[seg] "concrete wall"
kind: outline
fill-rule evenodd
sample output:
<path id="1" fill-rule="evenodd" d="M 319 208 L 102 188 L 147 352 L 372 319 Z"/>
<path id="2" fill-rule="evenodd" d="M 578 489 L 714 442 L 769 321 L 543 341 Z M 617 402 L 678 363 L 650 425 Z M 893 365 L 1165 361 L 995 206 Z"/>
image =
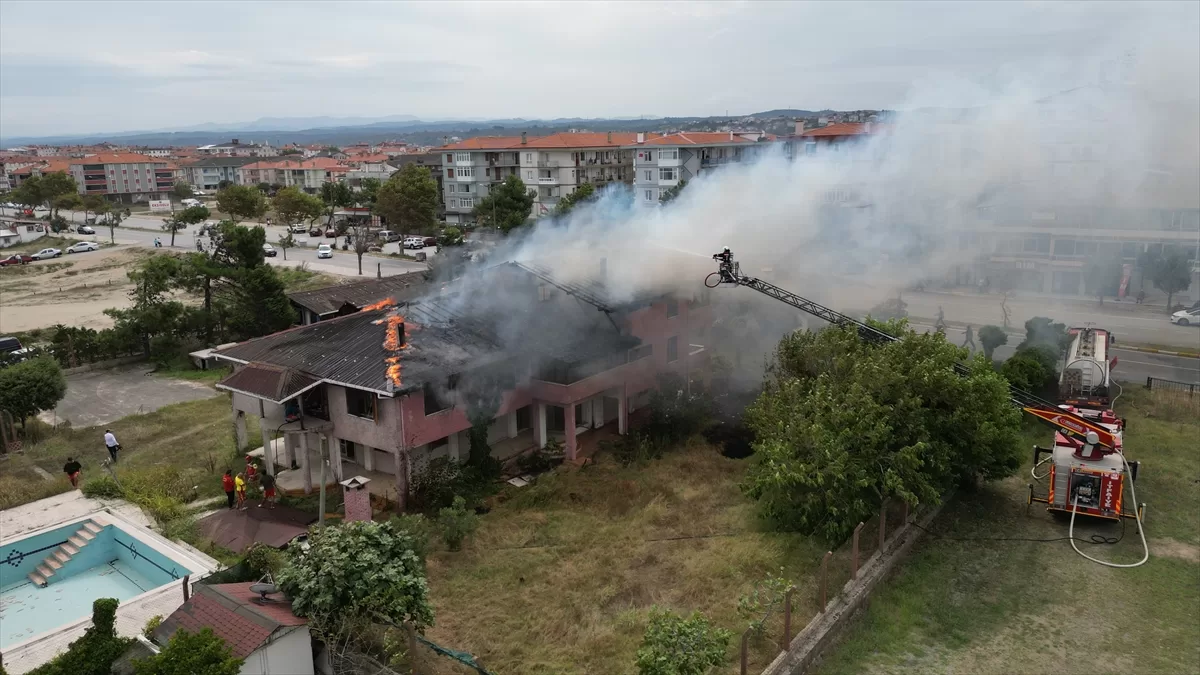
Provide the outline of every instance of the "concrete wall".
<path id="1" fill-rule="evenodd" d="M 280 629 L 280 632 L 290 630 L 282 635 L 277 633 L 266 646 L 250 654 L 245 660 L 238 675 L 312 675 L 315 671 L 309 630 L 305 625 L 291 629 Z"/>

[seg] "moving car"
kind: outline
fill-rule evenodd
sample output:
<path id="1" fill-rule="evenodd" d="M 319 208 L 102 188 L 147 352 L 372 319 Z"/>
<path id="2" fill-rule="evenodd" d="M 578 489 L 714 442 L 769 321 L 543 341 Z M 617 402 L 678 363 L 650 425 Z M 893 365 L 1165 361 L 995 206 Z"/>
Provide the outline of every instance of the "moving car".
<path id="1" fill-rule="evenodd" d="M 1170 318 L 1171 323 L 1182 326 L 1195 325 L 1200 326 L 1200 308 L 1188 309 L 1178 311 L 1172 314 Z"/>
<path id="2" fill-rule="evenodd" d="M 201 206 L 204 205 L 199 200 L 192 198 L 181 200 L 181 205 L 186 208 Z"/>
<path id="3" fill-rule="evenodd" d="M 302 224 L 293 224 L 288 228 L 288 232 L 295 234 L 305 234 L 309 230 Z"/>
<path id="4" fill-rule="evenodd" d="M 408 249 L 419 249 L 425 247 L 425 241 L 423 237 L 410 236 L 405 238 L 403 241 L 403 248 Z"/>
<path id="5" fill-rule="evenodd" d="M 96 234 L 96 231 L 91 226 L 87 225 L 82 225 L 76 228 L 77 233 L 82 234 Z"/>
<path id="6" fill-rule="evenodd" d="M 66 253 L 70 254 L 73 253 L 78 253 L 99 250 L 100 246 L 94 242 L 78 242 L 66 248 Z"/>
<path id="7" fill-rule="evenodd" d="M 396 232 L 388 230 L 382 230 L 377 235 L 378 239 L 388 243 L 401 240 L 400 234 Z"/>
<path id="8" fill-rule="evenodd" d="M 14 265 L 26 264 L 35 260 L 32 256 L 25 254 L 14 254 L 0 260 L 0 267 Z"/>
<path id="9" fill-rule="evenodd" d="M 327 244 L 321 243 L 317 248 L 317 255 L 318 259 L 325 258 L 333 258 L 333 250 L 331 246 Z"/>
<path id="10" fill-rule="evenodd" d="M 36 260 L 43 260 L 52 258 L 61 257 L 62 251 L 55 248 L 46 248 L 39 251 L 31 256 Z"/>
<path id="11" fill-rule="evenodd" d="M 277 257 L 277 252 L 273 246 L 267 242 L 262 245 L 263 252 L 266 257 Z"/>

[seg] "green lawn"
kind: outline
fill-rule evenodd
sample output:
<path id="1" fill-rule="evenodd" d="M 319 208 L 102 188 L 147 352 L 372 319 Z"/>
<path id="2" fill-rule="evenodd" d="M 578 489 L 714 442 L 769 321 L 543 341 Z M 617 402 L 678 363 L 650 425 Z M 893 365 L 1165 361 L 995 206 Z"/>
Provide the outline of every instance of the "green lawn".
<path id="1" fill-rule="evenodd" d="M 869 610 L 818 671 L 821 675 L 906 672 L 973 673 L 1200 673 L 1200 470 L 1196 465 L 1200 416 L 1196 403 L 1168 402 L 1138 390 L 1128 392 L 1116 407 L 1130 422 L 1125 444 L 1129 459 L 1143 462 L 1136 487 L 1138 500 L 1147 503 L 1146 531 L 1152 557 L 1145 566 L 1129 569 L 1106 568 L 1079 557 L 1066 541 L 960 541 L 926 536 L 890 582 L 872 598 Z M 1067 536 L 1067 522 L 1052 517 L 1038 504 L 1026 511 L 1026 484 L 1031 480 L 1026 465 L 1020 475 L 949 503 L 931 529 L 947 538 L 1051 538 Z M 1143 550 L 1132 522 L 1117 546 L 1079 544 L 1088 555 L 1113 562 L 1137 562 Z M 1121 526 L 1076 523 L 1076 536 L 1121 536 Z M 1048 444 L 1048 430 L 1027 433 L 1029 443 Z"/>

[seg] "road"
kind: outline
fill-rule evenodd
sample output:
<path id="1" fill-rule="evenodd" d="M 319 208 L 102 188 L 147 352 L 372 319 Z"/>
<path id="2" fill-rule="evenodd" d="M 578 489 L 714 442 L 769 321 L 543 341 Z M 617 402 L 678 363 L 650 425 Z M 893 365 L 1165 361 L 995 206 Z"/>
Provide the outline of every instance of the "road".
<path id="1" fill-rule="evenodd" d="M 1118 363 L 1111 373 L 1113 378 L 1127 385 L 1144 385 L 1147 377 L 1152 377 L 1190 383 L 1200 383 L 1200 359 L 1142 352 L 1113 348 L 1112 355 L 1118 358 Z M 1010 334 L 1008 343 L 997 348 L 993 356 L 998 360 L 1004 360 L 1012 355 L 1023 336 Z M 947 339 L 954 344 L 963 344 L 965 337 L 965 330 L 951 327 L 947 331 Z M 916 322 L 911 325 L 916 330 L 923 332 L 933 331 L 933 326 Z M 979 344 L 977 329 L 974 343 Z"/>
<path id="2" fill-rule="evenodd" d="M 333 239 L 311 239 L 305 235 L 294 235 L 297 241 L 305 241 L 309 246 L 287 249 L 287 261 L 283 260 L 283 251 L 275 258 L 267 258 L 270 265 L 295 266 L 305 262 L 311 270 L 348 276 L 358 276 L 358 258 L 352 251 L 346 252 L 336 249 L 332 258 L 317 259 L 315 247 L 320 243 L 333 243 Z M 114 233 L 117 243 L 153 247 L 154 238 L 159 238 L 165 247 L 169 246 L 170 234 L 162 230 L 162 218 L 143 214 L 134 214 L 117 227 Z M 426 264 L 413 261 L 369 254 L 363 256 L 363 276 L 389 276 L 428 269 Z M 193 233 L 198 228 L 193 227 L 176 233 L 174 250 L 194 251 L 196 245 Z M 107 227 L 96 226 L 97 235 L 71 235 L 79 239 L 101 241 L 110 240 Z M 275 245 L 286 230 L 282 227 L 273 226 L 267 229 L 267 241 Z M 84 223 L 83 212 L 65 212 L 61 214 L 73 222 Z M 394 242 L 383 247 L 385 253 L 400 252 L 399 243 Z M 0 207 L 0 215 L 16 215 L 13 209 Z M 436 247 L 424 249 L 429 258 L 436 254 Z"/>

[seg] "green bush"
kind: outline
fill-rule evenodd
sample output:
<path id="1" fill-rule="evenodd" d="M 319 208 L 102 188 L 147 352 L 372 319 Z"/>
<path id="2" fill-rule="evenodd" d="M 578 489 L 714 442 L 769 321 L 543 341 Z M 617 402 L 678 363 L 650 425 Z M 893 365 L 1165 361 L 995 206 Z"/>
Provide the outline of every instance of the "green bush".
<path id="1" fill-rule="evenodd" d="M 111 476 L 105 474 L 101 474 L 93 478 L 87 479 L 82 486 L 81 490 L 85 496 L 97 498 L 121 498 L 124 496 L 121 487 Z"/>
<path id="2" fill-rule="evenodd" d="M 466 501 L 461 497 L 455 497 L 451 506 L 440 510 L 438 517 L 438 524 L 441 529 L 444 542 L 451 551 L 459 551 L 464 540 L 478 528 L 478 516 L 471 510 L 467 508 Z"/>
<path id="3" fill-rule="evenodd" d="M 1026 350 L 1015 354 L 1003 363 L 999 372 L 1012 386 L 1026 391 L 1037 392 L 1045 388 L 1048 381 L 1053 381 L 1053 371 L 1048 371 L 1042 361 Z"/>
<path id="4" fill-rule="evenodd" d="M 650 620 L 644 635 L 643 642 L 636 655 L 636 663 L 639 675 L 705 675 L 713 667 L 725 662 L 726 648 L 732 636 L 729 631 L 713 626 L 707 618 L 696 611 L 686 618 L 654 605 L 650 612 Z"/>
<path id="5" fill-rule="evenodd" d="M 101 598 L 93 602 L 92 623 L 83 636 L 70 644 L 65 652 L 59 655 L 49 662 L 29 672 L 29 675 L 110 675 L 113 664 L 135 640 L 117 636 L 115 629 L 115 613 L 120 601 L 109 598 Z"/>
<path id="6" fill-rule="evenodd" d="M 277 575 L 285 563 L 284 553 L 273 547 L 262 543 L 254 543 L 245 555 L 245 563 L 248 568 L 261 576 L 266 574 Z"/>
<path id="7" fill-rule="evenodd" d="M 562 461 L 563 454 L 562 443 L 556 439 L 552 439 L 542 448 L 536 448 L 531 451 L 518 456 L 516 460 L 517 467 L 522 474 L 539 474 L 550 470 Z"/>
<path id="8" fill-rule="evenodd" d="M 164 619 L 163 615 L 155 615 L 146 621 L 142 633 L 144 637 L 152 640 L 154 631 L 161 625 Z"/>
<path id="9" fill-rule="evenodd" d="M 406 532 L 410 536 L 412 549 L 423 561 L 429 552 L 429 543 L 434 531 L 433 523 L 422 514 L 410 514 L 406 513 L 393 516 L 390 522 L 398 531 Z"/>
<path id="10" fill-rule="evenodd" d="M 1004 330 L 998 326 L 990 325 L 985 325 L 979 329 L 978 335 L 985 357 L 991 362 L 996 348 L 1007 343 L 1008 337 Z"/>
<path id="11" fill-rule="evenodd" d="M 195 634 L 183 629 L 178 630 L 170 639 L 168 643 L 159 653 L 144 659 L 134 661 L 134 672 L 138 675 L 237 675 L 240 671 L 244 659 L 233 657 L 231 649 L 222 638 L 214 634 L 210 628 L 206 627 Z"/>
<path id="12" fill-rule="evenodd" d="M 448 457 L 438 457 L 429 462 L 424 471 L 414 472 L 409 493 L 409 497 L 412 508 L 427 512 L 435 512 L 452 504 L 457 490 L 463 479 L 462 465 Z"/>

